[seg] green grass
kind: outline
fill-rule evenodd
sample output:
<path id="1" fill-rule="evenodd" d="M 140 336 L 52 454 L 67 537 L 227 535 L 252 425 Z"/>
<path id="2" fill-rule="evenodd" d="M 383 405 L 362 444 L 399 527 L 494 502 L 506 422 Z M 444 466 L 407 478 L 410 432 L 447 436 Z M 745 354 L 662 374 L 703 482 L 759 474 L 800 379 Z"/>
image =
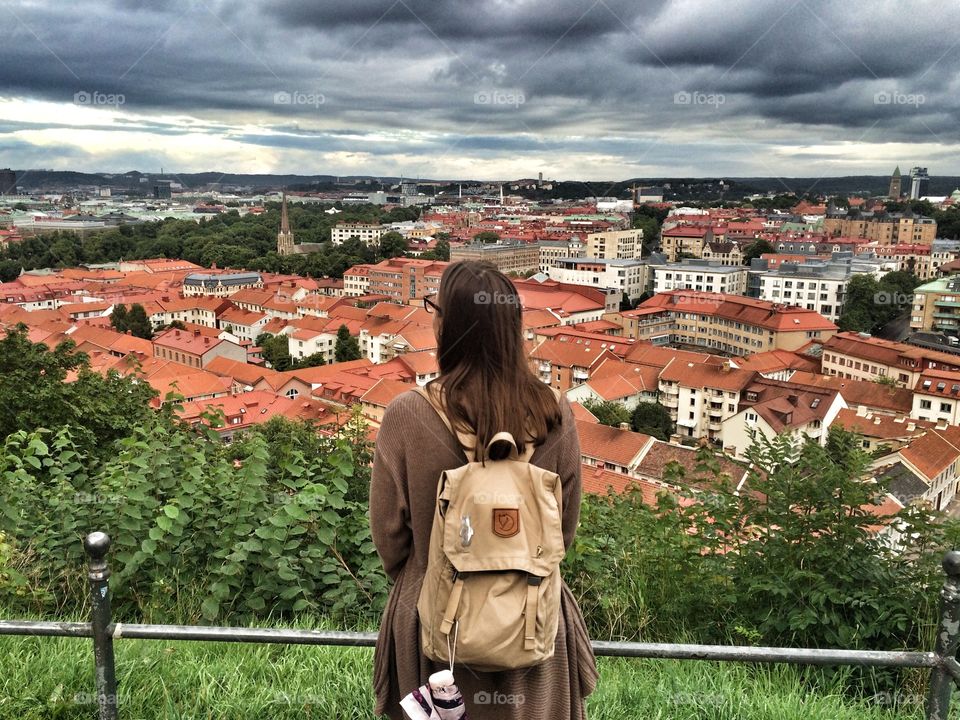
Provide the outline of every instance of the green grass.
<path id="1" fill-rule="evenodd" d="M 122 720 L 159 719 L 179 720 L 268 718 L 278 720 L 373 718 L 370 686 L 372 649 L 121 640 L 116 643 L 120 708 Z M 922 700 L 906 694 L 903 708 L 859 702 L 835 694 L 811 693 L 802 684 L 801 670 L 787 666 L 758 667 L 735 664 L 600 658 L 601 682 L 588 704 L 590 720 L 638 719 L 662 720 L 920 720 L 923 715 Z M 20 720 L 96 718 L 93 700 L 93 658 L 89 639 L 0 637 L 0 717 Z"/>

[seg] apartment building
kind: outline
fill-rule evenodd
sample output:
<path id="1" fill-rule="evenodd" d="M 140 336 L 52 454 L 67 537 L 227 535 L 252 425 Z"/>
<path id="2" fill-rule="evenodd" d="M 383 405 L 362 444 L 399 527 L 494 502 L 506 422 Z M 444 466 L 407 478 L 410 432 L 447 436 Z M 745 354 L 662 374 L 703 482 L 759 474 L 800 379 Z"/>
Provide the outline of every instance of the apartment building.
<path id="1" fill-rule="evenodd" d="M 827 340 L 837 331 L 836 325 L 812 310 L 734 295 L 714 294 L 683 290 L 675 290 L 658 294 L 641 304 L 640 309 L 653 309 L 669 312 L 672 319 L 671 343 L 704 347 L 712 351 L 734 355 L 744 355 L 773 350 L 796 350 L 814 340 Z"/>
<path id="2" fill-rule="evenodd" d="M 356 238 L 363 242 L 364 246 L 379 244 L 382 236 L 386 230 L 382 225 L 365 223 L 339 223 L 331 229 L 331 242 L 335 245 L 340 245 L 352 238 Z"/>
<path id="3" fill-rule="evenodd" d="M 926 503 L 935 510 L 944 510 L 956 494 L 960 483 L 958 472 L 960 468 L 960 427 L 950 426 L 943 422 L 912 439 L 907 445 L 876 460 L 872 466 L 876 477 L 885 481 L 888 486 L 888 491 L 905 505 L 911 503 Z"/>
<path id="4" fill-rule="evenodd" d="M 564 393 L 572 388 L 588 381 L 592 371 L 606 360 L 617 362 L 617 356 L 606 348 L 559 339 L 546 339 L 538 344 L 531 352 L 529 356 L 531 368 L 543 382 Z"/>
<path id="5" fill-rule="evenodd" d="M 711 227 L 689 226 L 681 225 L 668 229 L 664 229 L 661 233 L 661 245 L 662 251 L 670 262 L 675 262 L 684 257 L 702 257 L 704 246 L 714 241 L 714 235 Z"/>
<path id="6" fill-rule="evenodd" d="M 921 244 L 878 245 L 873 251 L 876 257 L 885 262 L 885 271 L 903 271 L 911 273 L 921 280 L 933 279 L 937 275 L 931 262 L 933 246 Z"/>
<path id="7" fill-rule="evenodd" d="M 215 357 L 224 357 L 241 362 L 246 362 L 247 358 L 246 350 L 236 343 L 220 338 L 201 334 L 199 330 L 193 332 L 170 329 L 155 336 L 153 340 L 154 357 L 179 363 L 192 367 L 205 368 Z"/>
<path id="8" fill-rule="evenodd" d="M 725 420 L 722 425 L 722 435 L 724 451 L 734 457 L 745 458 L 745 451 L 752 443 L 752 437 L 764 437 L 769 440 L 782 435 L 791 435 L 797 441 L 809 438 L 824 446 L 826 442 L 828 429 L 838 414 L 848 406 L 842 396 L 836 389 L 807 386 L 758 376 L 742 393 L 739 412 Z"/>
<path id="9" fill-rule="evenodd" d="M 821 359 L 822 373 L 850 379 L 873 381 L 879 378 L 891 378 L 898 387 L 913 388 L 924 372 L 931 370 L 960 370 L 960 356 L 943 352 L 877 338 L 865 333 L 841 332 L 830 337 L 823 345 Z"/>
<path id="10" fill-rule="evenodd" d="M 540 246 L 536 243 L 520 243 L 499 242 L 495 243 L 472 243 L 460 246 L 453 246 L 450 250 L 450 262 L 466 260 L 481 261 L 495 266 L 500 272 L 507 273 L 513 272 L 520 274 L 539 270 L 541 263 L 541 253 Z"/>
<path id="11" fill-rule="evenodd" d="M 914 289 L 913 301 L 909 327 L 914 331 L 928 331 L 939 332 L 955 336 L 960 335 L 960 275 L 936 279 Z"/>
<path id="12" fill-rule="evenodd" d="M 618 311 L 604 314 L 603 319 L 619 325 L 622 329 L 620 335 L 625 338 L 648 341 L 657 346 L 669 345 L 672 341 L 672 334 L 675 327 L 674 314 L 672 310 L 656 307 L 640 307 L 629 311 Z"/>
<path id="13" fill-rule="evenodd" d="M 921 244 L 930 245 L 937 236 L 937 222 L 932 218 L 915 215 L 909 212 L 903 213 L 870 212 L 855 209 L 848 211 L 830 211 L 824 219 L 823 231 L 832 236 L 863 238 L 877 242 L 882 245 L 905 244 Z"/>
<path id="14" fill-rule="evenodd" d="M 718 261 L 702 259 L 685 259 L 680 262 L 652 266 L 654 292 L 659 293 L 674 290 L 693 290 L 698 292 L 721 293 L 740 295 L 747 293 L 747 271 L 745 267 L 724 265 Z"/>
<path id="15" fill-rule="evenodd" d="M 910 417 L 921 421 L 945 422 L 951 425 L 960 425 L 960 372 L 947 370 L 932 369 L 922 372 L 913 389 L 913 406 Z"/>
<path id="16" fill-rule="evenodd" d="M 642 229 L 632 229 L 628 230 L 614 230 L 587 234 L 585 252 L 588 258 L 608 260 L 619 260 L 640 258 L 642 254 L 643 234 Z"/>
<path id="17" fill-rule="evenodd" d="M 648 265 L 642 260 L 615 259 L 615 260 L 562 258 L 555 261 L 549 272 L 550 279 L 559 282 L 611 290 L 627 295 L 631 301 L 639 299 L 646 290 L 648 283 Z"/>
<path id="18" fill-rule="evenodd" d="M 569 240 L 543 240 L 538 242 L 540 256 L 539 265 L 540 272 L 545 273 L 549 273 L 550 268 L 554 265 L 556 261 L 562 258 L 583 258 L 585 253 L 583 242 L 578 238 L 573 238 Z"/>
<path id="19" fill-rule="evenodd" d="M 386 260 L 369 267 L 369 276 L 368 293 L 386 296 L 399 303 L 406 304 L 417 301 L 430 294 L 438 292 L 441 274 L 449 264 L 448 262 L 399 257 Z"/>
<path id="20" fill-rule="evenodd" d="M 668 410 L 680 436 L 691 438 L 704 438 L 715 444 L 722 444 L 723 422 L 737 414 L 742 393 L 754 379 L 755 372 L 737 369 L 730 360 L 719 365 L 673 360 L 665 367 L 659 376 L 660 404 Z"/>
<path id="21" fill-rule="evenodd" d="M 708 260 L 716 262 L 722 265 L 735 266 L 742 266 L 744 257 L 743 250 L 751 244 L 752 240 L 746 240 L 735 242 L 727 240 L 722 242 L 718 241 L 711 242 L 704 245 L 701 256 L 704 260 Z"/>
<path id="22" fill-rule="evenodd" d="M 368 294 L 370 282 L 370 269 L 375 266 L 367 264 L 357 264 L 345 271 L 343 276 L 344 286 L 343 296 L 359 297 Z"/>
<path id="23" fill-rule="evenodd" d="M 199 273 L 189 273 L 183 278 L 182 293 L 184 297 L 191 297 L 199 295 L 218 297 L 227 297 L 241 290 L 251 288 L 263 289 L 263 283 L 261 275 L 255 272 L 244 272 L 240 273 L 223 273 L 219 274 Z"/>
<path id="24" fill-rule="evenodd" d="M 878 278 L 883 274 L 880 260 L 858 258 L 847 252 L 833 253 L 831 260 L 808 260 L 802 263 L 783 262 L 776 269 L 758 273 L 761 300 L 798 306 L 817 312 L 835 323 L 841 315 L 847 287 L 853 274 L 872 274 Z M 750 267 L 754 271 L 765 261 L 761 260 Z"/>

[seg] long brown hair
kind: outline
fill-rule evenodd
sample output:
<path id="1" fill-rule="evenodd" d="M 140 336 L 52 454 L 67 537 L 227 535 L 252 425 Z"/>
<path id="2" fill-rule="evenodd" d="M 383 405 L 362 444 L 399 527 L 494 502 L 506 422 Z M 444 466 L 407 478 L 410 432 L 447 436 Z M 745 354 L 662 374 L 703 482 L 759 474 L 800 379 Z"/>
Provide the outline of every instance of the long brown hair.
<path id="1" fill-rule="evenodd" d="M 529 438 L 537 445 L 544 442 L 549 431 L 561 423 L 559 404 L 552 390 L 538 379 L 530 368 L 523 343 L 522 310 L 516 288 L 507 277 L 490 264 L 474 261 L 463 261 L 450 264 L 442 274 L 437 303 L 441 320 L 438 341 L 439 378 L 432 382 L 441 385 L 447 413 L 454 427 L 463 432 L 476 435 L 476 460 L 482 460 L 487 443 L 497 432 L 506 431 L 512 434 L 522 455 Z M 505 456 L 509 449 L 497 443 L 491 449 L 490 457 L 495 460 Z"/>

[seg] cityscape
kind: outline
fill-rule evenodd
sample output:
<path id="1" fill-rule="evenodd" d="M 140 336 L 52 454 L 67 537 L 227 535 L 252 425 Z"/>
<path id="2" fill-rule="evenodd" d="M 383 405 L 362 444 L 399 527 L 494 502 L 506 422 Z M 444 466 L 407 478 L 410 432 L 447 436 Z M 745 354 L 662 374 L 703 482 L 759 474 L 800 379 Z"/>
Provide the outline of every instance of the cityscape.
<path id="1" fill-rule="evenodd" d="M 81 3 L 71 6 L 7 2 L 0 121 L 0 670 L 0 717 L 417 718 L 408 698 L 435 691 L 440 660 L 462 688 L 468 718 L 800 718 L 948 720 L 960 644 L 960 176 L 955 84 L 960 46 L 944 31 L 960 13 L 947 3 L 883 4 L 858 11 L 830 0 L 788 5 L 749 0 L 723 8 L 698 1 L 433 4 L 403 0 L 336 7 L 293 0 L 233 7 L 218 2 Z M 388 455 L 392 434 L 417 438 L 426 426 L 407 401 L 443 380 L 441 283 L 465 263 L 499 271 L 511 293 L 475 292 L 472 306 L 518 305 L 525 382 L 560 399 L 563 445 L 556 461 L 530 460 L 556 476 L 561 630 L 543 668 L 454 664 L 459 589 L 441 603 L 450 656 L 426 657 L 419 539 L 412 535 L 409 565 L 391 569 L 384 539 L 413 531 L 419 511 L 408 478 L 443 454 L 446 440 Z M 532 611 L 544 577 L 525 569 L 521 643 L 527 650 L 545 622 Z M 493 492 L 493 522 L 535 525 L 542 511 Z M 430 551 L 452 503 L 445 469 L 438 486 Z M 482 527 L 467 516 L 442 536 L 465 550 Z M 487 572 L 445 561 L 452 585 Z M 401 657 L 406 642 L 416 645 L 419 669 Z"/>

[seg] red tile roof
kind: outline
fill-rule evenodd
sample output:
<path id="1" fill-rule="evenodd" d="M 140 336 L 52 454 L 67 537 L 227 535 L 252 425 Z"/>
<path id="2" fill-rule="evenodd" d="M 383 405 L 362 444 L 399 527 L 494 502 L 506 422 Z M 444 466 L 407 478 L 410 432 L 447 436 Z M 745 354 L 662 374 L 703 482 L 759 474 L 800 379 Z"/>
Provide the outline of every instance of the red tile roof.
<path id="1" fill-rule="evenodd" d="M 681 387 L 708 388 L 739 392 L 746 388 L 754 379 L 757 373 L 732 367 L 732 363 L 716 364 L 673 361 L 664 368 L 660 375 L 661 381 L 678 383 Z"/>
<path id="2" fill-rule="evenodd" d="M 870 381 L 855 380 L 800 371 L 792 375 L 790 381 L 800 385 L 834 389 L 840 392 L 848 406 L 855 407 L 861 405 L 876 410 L 904 414 L 909 414 L 912 409 L 913 401 L 911 389 L 897 388 Z"/>
<path id="3" fill-rule="evenodd" d="M 641 494 L 643 504 L 655 507 L 659 493 L 676 491 L 666 486 L 630 476 L 626 474 L 599 466 L 583 463 L 581 467 L 581 475 L 583 491 L 590 494 L 603 495 L 612 493 L 617 494 L 622 494 L 630 487 L 636 488 Z"/>
<path id="4" fill-rule="evenodd" d="M 793 306 L 780 305 L 767 301 L 735 295 L 679 290 L 675 290 L 657 294 L 643 303 L 640 307 L 666 309 L 685 314 L 698 314 L 717 317 L 773 331 L 786 332 L 830 331 L 837 330 L 835 325 L 815 311 Z"/>
<path id="5" fill-rule="evenodd" d="M 611 427 L 603 424 L 579 421 L 576 422 L 580 443 L 581 456 L 587 457 L 624 467 L 629 467 L 636 462 L 642 452 L 652 441 L 651 436 L 630 430 Z"/>

